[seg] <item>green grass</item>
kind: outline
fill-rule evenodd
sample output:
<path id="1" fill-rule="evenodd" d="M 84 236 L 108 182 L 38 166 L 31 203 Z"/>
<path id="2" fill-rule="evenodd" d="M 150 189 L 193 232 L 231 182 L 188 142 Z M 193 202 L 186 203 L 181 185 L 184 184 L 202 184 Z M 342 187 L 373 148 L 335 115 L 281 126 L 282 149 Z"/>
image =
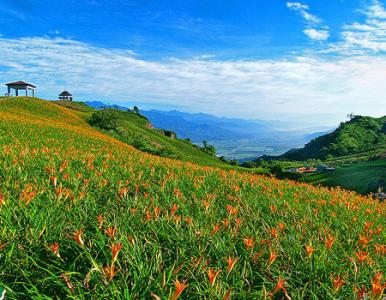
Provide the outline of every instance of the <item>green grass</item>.
<path id="1" fill-rule="evenodd" d="M 340 186 L 347 189 L 356 191 L 362 194 L 367 194 L 371 192 L 376 192 L 379 186 L 386 188 L 386 159 L 378 159 L 380 160 L 361 162 L 338 168 L 335 172 L 332 172 L 306 175 L 303 181 L 315 184 L 320 184 L 328 186 Z"/>
<path id="2" fill-rule="evenodd" d="M 177 282 L 186 282 L 187 288 L 182 292 L 181 299 L 222 299 L 230 292 L 233 299 L 260 299 L 284 297 L 284 289 L 274 290 L 280 279 L 285 280 L 286 293 L 293 299 L 355 299 L 357 289 L 364 287 L 369 296 L 373 287 L 377 284 L 376 274 L 383 271 L 386 264 L 384 248 L 385 238 L 385 204 L 338 189 L 332 190 L 240 172 L 162 158 L 138 151 L 132 147 L 94 129 L 81 117 L 70 110 L 41 100 L 27 98 L 9 98 L 0 102 L 0 286 L 6 288 L 8 299 L 152 299 L 152 293 L 166 300 L 174 296 Z M 212 285 L 208 278 L 208 270 L 221 271 Z M 228 257 L 238 259 L 234 268 L 228 273 Z M 113 261 L 111 245 L 123 246 Z M 338 289 L 334 284 L 339 275 L 345 284 Z M 334 240 L 331 249 L 326 242 L 330 239 Z M 270 257 L 275 253 L 278 257 L 270 263 Z M 312 253 L 306 251 L 306 246 L 312 246 Z"/>
<path id="3" fill-rule="evenodd" d="M 89 106 L 82 102 L 78 102 L 65 100 L 58 100 L 51 102 L 57 105 L 59 105 L 75 111 L 76 111 L 76 113 L 86 119 L 90 117 L 93 112 L 95 112 L 95 109 Z"/>

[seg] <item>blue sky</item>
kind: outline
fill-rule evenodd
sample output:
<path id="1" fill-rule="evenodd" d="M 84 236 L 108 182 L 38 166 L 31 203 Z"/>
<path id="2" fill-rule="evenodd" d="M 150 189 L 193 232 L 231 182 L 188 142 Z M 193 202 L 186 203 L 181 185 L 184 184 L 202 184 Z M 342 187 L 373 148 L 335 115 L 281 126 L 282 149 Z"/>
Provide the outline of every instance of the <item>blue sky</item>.
<path id="1" fill-rule="evenodd" d="M 113 1 L 101 0 L 79 1 L 0 0 L 0 82 L 24 79 L 37 83 L 39 96 L 53 99 L 63 87 L 69 89 L 79 100 L 99 100 L 125 105 L 137 104 L 144 108 L 178 109 L 186 111 L 201 111 L 219 115 L 261 119 L 302 120 L 309 124 L 334 125 L 350 113 L 377 115 L 386 114 L 386 90 L 383 82 L 386 77 L 386 12 L 383 0 L 332 0 L 284 1 L 280 0 L 258 1 L 254 0 L 168 1 Z"/>

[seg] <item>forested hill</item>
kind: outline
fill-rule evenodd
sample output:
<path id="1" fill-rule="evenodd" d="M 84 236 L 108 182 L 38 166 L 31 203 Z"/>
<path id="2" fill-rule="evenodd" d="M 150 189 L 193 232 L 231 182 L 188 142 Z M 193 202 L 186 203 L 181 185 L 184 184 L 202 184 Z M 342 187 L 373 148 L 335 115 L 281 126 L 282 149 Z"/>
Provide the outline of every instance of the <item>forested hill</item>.
<path id="1" fill-rule="evenodd" d="M 334 157 L 344 156 L 371 150 L 378 147 L 383 148 L 386 143 L 386 116 L 380 118 L 376 118 L 361 116 L 355 116 L 349 121 L 340 124 L 340 126 L 332 133 L 318 137 L 307 144 L 301 149 L 293 149 L 278 157 L 279 159 L 294 160 L 321 159 L 323 160 Z"/>

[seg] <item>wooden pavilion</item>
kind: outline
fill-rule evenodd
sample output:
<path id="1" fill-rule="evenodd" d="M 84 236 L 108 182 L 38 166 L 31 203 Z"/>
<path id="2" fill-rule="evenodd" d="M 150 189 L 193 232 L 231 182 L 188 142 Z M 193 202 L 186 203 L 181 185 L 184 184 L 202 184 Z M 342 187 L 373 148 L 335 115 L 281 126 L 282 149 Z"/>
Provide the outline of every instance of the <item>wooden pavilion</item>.
<path id="1" fill-rule="evenodd" d="M 58 98 L 59 100 L 63 100 L 72 101 L 73 99 L 72 94 L 70 93 L 66 90 L 65 90 L 61 93 L 60 93 Z"/>
<path id="2" fill-rule="evenodd" d="M 19 90 L 21 90 L 25 91 L 25 96 L 29 97 L 29 91 L 33 92 L 32 93 L 32 97 L 35 97 L 35 92 L 36 86 L 32 84 L 22 81 L 18 81 L 16 82 L 8 83 L 6 84 L 8 91 L 7 96 L 11 96 L 11 91 L 12 89 L 15 90 L 15 95 L 18 96 L 19 96 Z"/>

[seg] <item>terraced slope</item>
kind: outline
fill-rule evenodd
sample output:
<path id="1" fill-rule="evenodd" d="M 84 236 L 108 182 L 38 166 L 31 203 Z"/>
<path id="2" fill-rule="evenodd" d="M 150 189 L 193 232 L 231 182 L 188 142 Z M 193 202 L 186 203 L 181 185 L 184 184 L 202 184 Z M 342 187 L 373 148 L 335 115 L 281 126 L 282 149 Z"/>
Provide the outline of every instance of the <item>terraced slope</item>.
<path id="1" fill-rule="evenodd" d="M 337 189 L 331 191 L 289 181 L 284 181 L 162 158 L 142 153 L 127 145 L 93 129 L 80 116 L 69 110 L 44 101 L 12 98 L 0 101 L 0 286 L 7 290 L 8 299 L 120 299 L 178 299 L 224 299 L 262 299 L 270 297 L 291 299 L 350 299 L 362 293 L 377 299 L 381 299 L 385 282 L 381 274 L 386 264 L 385 253 L 385 205 L 371 199 Z"/>

